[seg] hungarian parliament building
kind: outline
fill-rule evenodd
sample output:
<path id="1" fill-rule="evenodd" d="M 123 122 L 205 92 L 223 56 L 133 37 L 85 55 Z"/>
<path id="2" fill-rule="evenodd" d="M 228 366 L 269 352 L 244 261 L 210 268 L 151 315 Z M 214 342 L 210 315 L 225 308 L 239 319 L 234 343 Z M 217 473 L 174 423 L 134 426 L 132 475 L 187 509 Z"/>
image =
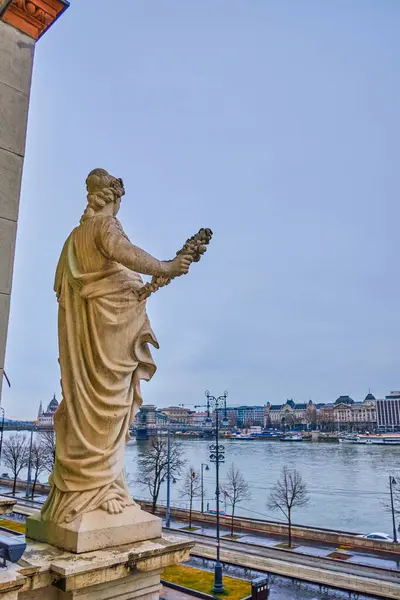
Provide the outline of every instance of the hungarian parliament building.
<path id="1" fill-rule="evenodd" d="M 44 412 L 42 402 L 40 404 L 36 424 L 40 427 L 53 427 L 54 421 L 54 415 L 59 405 L 59 403 L 56 398 L 54 393 L 53 398 L 48 405 L 46 410 Z"/>

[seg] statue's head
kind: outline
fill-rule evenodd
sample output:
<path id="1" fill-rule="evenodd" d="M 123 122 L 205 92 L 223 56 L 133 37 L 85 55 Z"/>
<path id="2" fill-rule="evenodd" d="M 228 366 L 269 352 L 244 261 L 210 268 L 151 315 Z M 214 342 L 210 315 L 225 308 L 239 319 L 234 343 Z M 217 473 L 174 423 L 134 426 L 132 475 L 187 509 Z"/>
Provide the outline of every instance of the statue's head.
<path id="1" fill-rule="evenodd" d="M 81 222 L 94 216 L 106 206 L 112 203 L 113 207 L 113 214 L 116 215 L 119 209 L 121 198 L 125 193 L 124 185 L 122 179 L 113 177 L 105 169 L 94 169 L 89 174 L 86 180 L 87 196 L 87 206 L 81 218 Z"/>

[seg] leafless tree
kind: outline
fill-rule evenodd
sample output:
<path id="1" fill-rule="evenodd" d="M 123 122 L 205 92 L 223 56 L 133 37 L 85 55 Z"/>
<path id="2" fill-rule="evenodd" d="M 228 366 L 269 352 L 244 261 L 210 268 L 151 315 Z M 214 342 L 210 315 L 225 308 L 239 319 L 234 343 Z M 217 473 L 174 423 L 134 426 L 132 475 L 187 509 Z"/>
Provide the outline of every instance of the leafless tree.
<path id="1" fill-rule="evenodd" d="M 181 497 L 185 497 L 189 499 L 189 528 L 193 527 L 192 526 L 192 514 L 193 502 L 194 498 L 201 496 L 201 483 L 199 473 L 195 472 L 194 468 L 191 465 L 187 470 L 184 477 L 183 484 L 181 491 Z"/>
<path id="2" fill-rule="evenodd" d="M 44 451 L 44 455 L 43 459 L 45 470 L 51 473 L 53 469 L 55 458 L 55 435 L 54 431 L 44 431 L 39 433 L 39 442 L 43 447 Z"/>
<path id="3" fill-rule="evenodd" d="M 222 490 L 225 495 L 230 500 L 232 513 L 231 516 L 231 531 L 230 535 L 234 536 L 234 521 L 235 509 L 237 504 L 251 498 L 251 495 L 248 484 L 245 480 L 241 471 L 232 463 L 227 473 L 226 480 L 222 487 Z"/>
<path id="4" fill-rule="evenodd" d="M 33 500 L 37 482 L 40 474 L 47 470 L 48 456 L 48 450 L 41 441 L 36 440 L 32 446 L 31 460 L 32 478 L 32 485 L 31 496 Z"/>
<path id="5" fill-rule="evenodd" d="M 161 486 L 166 481 L 168 470 L 168 453 L 167 448 L 168 442 L 166 437 L 152 437 L 150 443 L 143 456 L 138 459 L 138 474 L 136 481 L 141 484 L 147 486 L 152 500 L 152 513 L 155 513 L 158 498 Z M 186 462 L 182 457 L 182 451 L 179 444 L 176 443 L 175 440 L 171 440 L 170 449 L 170 473 L 171 479 L 177 479 L 179 476 Z"/>
<path id="6" fill-rule="evenodd" d="M 265 427 L 270 428 L 272 425 L 272 421 L 270 413 L 268 412 L 265 418 Z"/>
<path id="7" fill-rule="evenodd" d="M 315 429 L 317 424 L 317 412 L 316 408 L 314 404 L 308 404 L 305 414 L 305 419 L 307 423 L 311 428 L 311 429 Z"/>
<path id="8" fill-rule="evenodd" d="M 4 465 L 12 471 L 13 475 L 13 483 L 12 494 L 15 494 L 17 478 L 23 468 L 27 467 L 29 455 L 29 450 L 26 437 L 18 433 L 12 435 L 4 442 L 3 447 L 2 458 Z"/>
<path id="9" fill-rule="evenodd" d="M 292 534 L 291 530 L 292 524 L 292 512 L 293 508 L 304 506 L 309 502 L 309 498 L 307 486 L 299 472 L 295 469 L 291 469 L 286 464 L 282 469 L 280 477 L 274 486 L 270 494 L 267 505 L 270 510 L 278 510 L 283 513 L 288 522 L 288 528 L 289 538 L 288 543 L 289 549 L 292 545 Z"/>

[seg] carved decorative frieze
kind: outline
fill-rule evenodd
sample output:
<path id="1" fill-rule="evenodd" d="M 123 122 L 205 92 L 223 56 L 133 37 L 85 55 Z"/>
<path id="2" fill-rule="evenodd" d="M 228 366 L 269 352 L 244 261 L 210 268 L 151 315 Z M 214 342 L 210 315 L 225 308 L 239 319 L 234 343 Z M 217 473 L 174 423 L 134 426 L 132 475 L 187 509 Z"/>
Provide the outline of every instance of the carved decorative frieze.
<path id="1" fill-rule="evenodd" d="M 1 17 L 1 19 L 37 40 L 42 36 L 45 32 L 69 5 L 68 0 L 13 0 Z"/>

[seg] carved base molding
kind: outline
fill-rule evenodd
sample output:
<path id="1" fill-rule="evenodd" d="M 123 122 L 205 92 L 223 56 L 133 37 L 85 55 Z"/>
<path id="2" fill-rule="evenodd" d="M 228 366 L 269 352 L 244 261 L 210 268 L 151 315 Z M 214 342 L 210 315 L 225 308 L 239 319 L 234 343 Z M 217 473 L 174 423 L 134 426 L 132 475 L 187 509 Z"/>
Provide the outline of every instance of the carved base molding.
<path id="1" fill-rule="evenodd" d="M 36 40 L 40 38 L 69 5 L 68 0 L 12 0 L 12 1 L 1 16 L 1 20 L 17 28 Z"/>

